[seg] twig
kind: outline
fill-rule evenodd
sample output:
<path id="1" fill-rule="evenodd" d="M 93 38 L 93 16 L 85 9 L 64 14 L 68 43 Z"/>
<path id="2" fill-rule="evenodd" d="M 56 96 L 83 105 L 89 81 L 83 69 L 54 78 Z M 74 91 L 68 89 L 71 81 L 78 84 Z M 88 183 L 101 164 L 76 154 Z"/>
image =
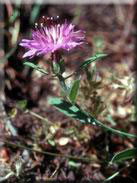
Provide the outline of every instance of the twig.
<path id="1" fill-rule="evenodd" d="M 47 119 L 44 117 L 43 117 L 40 115 L 32 111 L 28 110 L 25 112 L 28 113 L 33 116 L 34 116 L 39 119 L 45 122 L 47 125 L 52 124 L 52 122 Z"/>

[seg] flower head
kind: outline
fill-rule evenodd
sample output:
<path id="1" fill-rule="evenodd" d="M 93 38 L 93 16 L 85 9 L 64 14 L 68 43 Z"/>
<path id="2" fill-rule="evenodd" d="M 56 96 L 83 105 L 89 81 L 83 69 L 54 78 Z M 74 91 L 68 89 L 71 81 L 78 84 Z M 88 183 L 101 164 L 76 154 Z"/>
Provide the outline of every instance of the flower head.
<path id="1" fill-rule="evenodd" d="M 28 57 L 32 58 L 33 57 L 36 55 L 44 55 L 48 53 L 53 53 L 62 49 L 62 50 L 66 50 L 68 51 L 79 45 L 83 44 L 84 42 L 85 36 L 83 31 L 81 30 L 74 31 L 76 30 L 74 30 L 75 26 L 76 25 L 70 24 L 65 21 L 65 23 L 61 24 L 58 23 L 58 17 L 59 19 L 58 15 L 56 19 L 52 17 L 50 18 L 48 18 L 42 17 L 40 24 L 35 23 L 35 30 L 33 30 L 32 34 L 32 38 L 31 40 L 27 39 L 23 39 L 20 44 L 22 46 L 28 49 L 28 50 L 23 56 L 23 58 Z"/>

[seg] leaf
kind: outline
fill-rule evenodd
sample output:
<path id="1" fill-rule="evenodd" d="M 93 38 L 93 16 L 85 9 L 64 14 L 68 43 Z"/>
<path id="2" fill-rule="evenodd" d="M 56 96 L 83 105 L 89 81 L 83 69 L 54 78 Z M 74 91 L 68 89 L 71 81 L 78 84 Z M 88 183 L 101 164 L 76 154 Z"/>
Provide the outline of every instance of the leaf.
<path id="1" fill-rule="evenodd" d="M 70 90 L 69 97 L 69 99 L 73 105 L 75 104 L 78 93 L 80 84 L 80 79 L 76 79 L 78 80 L 75 80 Z"/>
<path id="2" fill-rule="evenodd" d="M 105 43 L 104 36 L 99 35 L 95 35 L 94 37 L 93 35 L 93 46 L 96 48 L 94 48 L 96 51 L 96 53 L 102 53 L 105 47 Z"/>
<path id="3" fill-rule="evenodd" d="M 13 14 L 14 15 L 10 16 L 9 21 L 11 24 L 19 17 L 20 13 L 16 8 L 13 12 Z"/>
<path id="4" fill-rule="evenodd" d="M 70 103 L 66 101 L 61 99 L 62 98 L 49 98 L 49 104 L 53 105 L 61 112 L 65 114 L 65 115 L 80 121 L 83 123 L 86 123 L 87 122 L 89 117 L 83 112 L 75 105 L 73 105 Z"/>
<path id="5" fill-rule="evenodd" d="M 39 66 L 34 64 L 35 63 L 29 62 L 24 62 L 24 65 L 28 66 L 44 74 L 48 75 L 48 72 L 44 69 Z"/>
<path id="6" fill-rule="evenodd" d="M 11 117 L 9 118 L 15 118 L 15 117 L 17 114 L 17 110 L 18 109 L 14 108 L 7 114 Z"/>
<path id="7" fill-rule="evenodd" d="M 54 61 L 56 62 L 52 62 L 53 72 L 55 75 L 60 73 L 60 64 L 59 66 L 58 62 Z"/>
<path id="8" fill-rule="evenodd" d="M 19 102 L 18 100 L 16 104 L 19 109 L 25 110 L 27 106 L 27 100 L 20 100 Z"/>
<path id="9" fill-rule="evenodd" d="M 24 65 L 31 67 L 34 69 L 38 68 L 36 67 L 38 66 L 30 62 L 25 62 Z"/>
<path id="10" fill-rule="evenodd" d="M 32 9 L 30 19 L 30 23 L 33 24 L 35 23 L 36 19 L 38 16 L 40 12 L 41 4 L 41 0 L 39 0 L 39 3 L 35 5 L 34 6 Z"/>
<path id="11" fill-rule="evenodd" d="M 97 61 L 107 56 L 108 55 L 103 53 L 99 53 L 97 54 L 96 55 L 89 58 L 83 62 L 80 66 L 81 69 L 85 69 L 87 67 L 89 67 L 87 66 L 93 62 Z"/>
<path id="12" fill-rule="evenodd" d="M 69 160 L 68 165 L 71 167 L 77 168 L 80 167 L 81 163 L 76 162 L 72 160 Z"/>
<path id="13" fill-rule="evenodd" d="M 116 134 L 122 136 L 133 138 L 137 138 L 137 136 L 133 134 L 128 133 L 121 131 L 115 129 L 107 126 L 107 125 L 104 124 L 99 121 L 96 120 L 96 124 L 106 130 L 110 131 L 114 134 Z"/>
<path id="14" fill-rule="evenodd" d="M 133 138 L 137 138 L 137 136 L 133 134 L 128 133 L 117 130 L 113 128 L 109 127 L 106 125 L 95 119 L 95 118 L 88 114 L 84 111 L 82 111 L 78 105 L 73 105 L 70 103 L 60 98 L 50 98 L 48 102 L 52 105 L 56 107 L 59 111 L 65 114 L 65 115 L 77 120 L 78 120 L 82 123 L 87 124 L 97 125 L 98 126 L 115 134 L 122 136 Z"/>
<path id="15" fill-rule="evenodd" d="M 48 143 L 52 146 L 55 146 L 56 145 L 54 140 L 52 140 L 48 139 Z"/>
<path id="16" fill-rule="evenodd" d="M 112 180 L 114 178 L 119 175 L 120 172 L 118 171 L 116 172 L 112 175 L 103 181 L 106 182 Z"/>
<path id="17" fill-rule="evenodd" d="M 129 148 L 131 149 L 127 149 L 125 150 L 115 154 L 112 159 L 110 163 L 116 163 L 124 161 L 129 159 L 136 158 L 137 158 L 137 148 Z"/>

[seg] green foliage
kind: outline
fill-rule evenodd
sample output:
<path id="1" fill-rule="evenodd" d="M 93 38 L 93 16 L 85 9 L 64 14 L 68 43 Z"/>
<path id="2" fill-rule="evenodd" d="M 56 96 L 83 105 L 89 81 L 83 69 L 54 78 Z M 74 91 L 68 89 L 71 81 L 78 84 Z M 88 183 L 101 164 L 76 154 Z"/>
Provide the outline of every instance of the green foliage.
<path id="1" fill-rule="evenodd" d="M 95 64 L 91 71 L 88 69 L 88 67 L 85 69 L 88 81 L 94 80 L 93 79 L 94 75 L 95 77 L 96 71 L 96 66 Z"/>
<path id="2" fill-rule="evenodd" d="M 105 45 L 105 43 L 104 36 L 100 35 L 95 35 L 93 38 L 93 49 L 95 49 L 95 52 L 98 53 L 102 53 L 104 49 Z"/>
<path id="3" fill-rule="evenodd" d="M 52 63 L 52 70 L 55 75 L 60 74 L 60 66 L 58 62 L 54 61 Z"/>
<path id="4" fill-rule="evenodd" d="M 129 160 L 135 158 L 133 159 L 137 158 L 137 148 L 129 148 L 131 149 L 127 149 L 118 153 L 115 154 L 110 162 L 110 165 L 114 163 L 122 163 L 126 160 Z M 122 168 L 118 171 L 114 173 L 106 179 L 105 178 L 105 182 L 112 180 L 114 178 L 119 175 L 120 172 L 124 170 L 125 167 Z"/>
<path id="5" fill-rule="evenodd" d="M 27 107 L 27 100 L 21 100 L 16 103 L 16 104 L 19 109 L 25 110 Z"/>
<path id="6" fill-rule="evenodd" d="M 93 43 L 93 52 L 97 54 L 87 59 L 81 64 L 76 73 L 70 75 L 77 76 L 77 75 L 81 76 L 81 72 L 83 69 L 87 76 L 87 80 L 83 80 L 77 79 L 73 80 L 70 87 L 65 83 L 65 79 L 62 74 L 65 72 L 65 67 L 63 59 L 58 62 L 53 63 L 54 73 L 53 77 L 56 75 L 60 83 L 61 87 L 64 92 L 66 97 L 70 102 L 63 100 L 59 98 L 52 98 L 49 100 L 50 104 L 54 105 L 58 110 L 67 116 L 79 121 L 83 124 L 95 125 L 103 129 L 108 132 L 122 136 L 127 137 L 137 138 L 137 136 L 132 134 L 127 133 L 122 131 L 123 129 L 120 131 L 110 127 L 96 119 L 98 119 L 104 111 L 105 105 L 108 102 L 110 109 L 111 101 L 106 101 L 103 102 L 101 94 L 97 91 L 103 86 L 101 81 L 96 80 L 97 73 L 96 72 L 96 62 L 106 57 L 108 55 L 103 53 L 105 40 L 103 36 L 94 35 L 92 39 Z M 6 35 L 9 32 L 10 37 L 8 35 L 8 40 L 11 37 L 15 38 L 13 33 L 12 35 L 12 30 L 16 29 L 14 23 L 18 22 L 20 14 L 20 10 L 21 0 L 16 0 L 16 4 L 20 4 L 14 6 L 13 13 L 8 19 L 8 23 L 4 22 L 4 25 L 6 25 Z M 115 154 L 109 164 L 120 163 L 137 157 L 137 148 L 133 148 L 131 149 L 127 149 Z M 122 89 L 124 89 L 128 94 L 129 90 L 133 91 L 132 84 L 130 88 L 130 82 L 125 79 L 120 79 L 117 77 L 113 77 L 112 80 L 111 87 Z M 41 16 L 40 10 L 41 6 L 43 0 L 36 0 L 35 4 L 33 4 L 31 12 L 29 18 L 29 22 L 31 25 L 34 24 L 37 18 Z M 48 133 L 50 122 L 48 125 L 47 119 L 43 118 L 39 115 L 34 114 L 34 113 L 29 111 L 29 114 L 33 115 L 42 121 L 46 122 L 45 129 L 43 128 L 42 130 L 45 131 L 47 143 L 54 147 L 56 145 L 55 140 L 56 136 L 53 134 L 48 137 L 49 131 Z M 86 134 L 84 130 L 80 132 L 81 125 L 78 124 L 76 127 L 72 128 L 66 130 L 66 134 L 74 137 L 78 139 L 86 139 Z M 22 100 L 17 102 L 16 107 L 8 114 L 10 118 L 14 118 L 17 113 L 17 109 L 19 108 L 25 111 L 27 108 L 27 100 Z M 17 45 L 12 46 L 10 39 L 7 45 L 7 49 L 10 52 L 6 52 L 4 56 L 1 60 L 1 63 L 7 60 L 17 49 Z M 6 179 L 11 176 L 17 177 L 21 174 L 24 167 L 20 162 L 15 163 L 15 164 L 16 176 L 14 172 L 9 173 L 4 177 L 6 181 Z M 24 65 L 29 67 L 46 75 L 50 74 L 46 70 L 39 66 L 31 62 L 25 62 Z M 114 121 L 115 119 L 113 115 L 108 114 L 106 120 L 110 126 L 116 126 L 119 122 L 118 120 Z M 72 168 L 78 168 L 81 164 L 69 157 L 68 166 Z M 115 173 L 106 179 L 105 181 L 109 181 L 115 177 L 120 173 L 119 168 Z M 124 121 L 120 121 L 123 126 L 128 124 L 128 120 L 124 118 Z M 36 135 L 41 137 L 42 132 L 41 133 L 41 129 L 37 130 Z M 77 97 L 79 103 L 82 104 L 80 107 L 77 104 Z M 22 35 L 22 30 L 20 30 L 18 35 Z M 81 91 L 79 91 L 80 85 L 81 83 Z M 21 40 L 19 36 L 17 40 Z M 107 92 L 111 92 L 109 88 Z M 78 99 L 78 93 L 80 97 Z M 117 113 L 115 110 L 115 114 Z M 100 118 L 102 122 L 102 118 Z M 65 157 L 65 155 L 62 156 Z"/>
<path id="7" fill-rule="evenodd" d="M 24 66 L 25 65 L 34 69 L 46 75 L 48 75 L 48 72 L 44 69 L 39 66 L 34 64 L 35 63 L 29 62 L 24 62 Z"/>
<path id="8" fill-rule="evenodd" d="M 61 112 L 65 114 L 65 115 L 80 121 L 81 122 L 85 124 L 89 124 L 96 125 L 100 127 L 105 130 L 112 132 L 114 134 L 116 134 L 122 136 L 133 138 L 137 138 L 137 136 L 129 133 L 125 133 L 125 132 L 117 130 L 113 128 L 109 127 L 106 125 L 95 119 L 95 118 L 88 114 L 84 111 L 82 111 L 78 105 L 73 105 L 70 103 L 62 99 L 58 98 L 50 98 L 49 101 L 50 104 L 54 106 Z"/>
<path id="9" fill-rule="evenodd" d="M 137 158 L 137 148 L 129 148 L 131 149 L 127 149 L 118 153 L 115 154 L 112 159 L 110 163 L 119 163 L 126 160 L 130 159 Z"/>
<path id="10" fill-rule="evenodd" d="M 64 73 L 65 70 L 64 59 L 61 59 L 59 62 L 55 61 L 53 61 L 51 62 L 52 70 L 55 75 L 60 74 L 60 75 Z"/>
<path id="11" fill-rule="evenodd" d="M 36 19 L 38 16 L 40 12 L 40 9 L 42 0 L 39 0 L 39 3 L 34 5 L 34 8 L 33 6 L 30 18 L 30 23 L 33 24 L 35 23 Z"/>
<path id="12" fill-rule="evenodd" d="M 59 111 L 65 114 L 65 115 L 80 121 L 83 123 L 87 123 L 89 118 L 87 114 L 80 110 L 78 106 L 74 105 L 73 105 L 70 103 L 66 101 L 59 98 L 50 98 L 49 101 L 50 104 L 55 106 Z"/>
<path id="13" fill-rule="evenodd" d="M 10 23 L 12 24 L 15 20 L 19 17 L 20 13 L 18 10 L 19 9 L 15 9 L 12 16 L 10 17 L 9 22 Z"/>
<path id="14" fill-rule="evenodd" d="M 69 99 L 73 105 L 74 104 L 75 104 L 78 93 L 80 85 L 80 79 L 78 79 L 74 81 L 70 90 L 69 95 Z"/>
<path id="15" fill-rule="evenodd" d="M 107 182 L 111 180 L 117 176 L 118 176 L 120 172 L 118 171 L 116 172 L 112 175 L 110 176 L 106 179 L 105 180 L 104 182 Z"/>
<path id="16" fill-rule="evenodd" d="M 64 94 L 66 95 L 64 96 L 68 96 L 69 92 L 69 90 L 68 86 L 66 86 L 65 80 L 62 75 L 58 74 L 58 80 L 59 78 L 60 85 Z"/>
<path id="17" fill-rule="evenodd" d="M 48 143 L 52 146 L 55 146 L 56 145 L 54 140 L 48 139 Z"/>
<path id="18" fill-rule="evenodd" d="M 65 72 L 65 68 L 64 59 L 61 59 L 59 63 L 60 67 L 60 74 L 63 74 Z"/>
<path id="19" fill-rule="evenodd" d="M 82 164 L 73 160 L 69 160 L 68 165 L 73 168 L 79 168 L 81 165 Z"/>
<path id="20" fill-rule="evenodd" d="M 99 61 L 100 60 L 107 56 L 108 55 L 103 53 L 100 53 L 96 54 L 96 55 L 89 58 L 83 62 L 80 66 L 81 69 L 84 69 L 88 67 L 88 65 L 92 63 L 93 62 Z"/>

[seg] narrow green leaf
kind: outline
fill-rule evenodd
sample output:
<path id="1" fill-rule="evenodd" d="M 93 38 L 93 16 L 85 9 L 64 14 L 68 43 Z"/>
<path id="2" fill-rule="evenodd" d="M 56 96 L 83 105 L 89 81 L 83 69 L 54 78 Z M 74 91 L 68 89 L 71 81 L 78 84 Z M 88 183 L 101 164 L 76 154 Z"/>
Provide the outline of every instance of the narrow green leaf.
<path id="1" fill-rule="evenodd" d="M 69 99 L 73 105 L 75 104 L 78 93 L 80 84 L 80 79 L 76 79 L 78 80 L 75 80 L 70 90 L 69 97 Z"/>
<path id="2" fill-rule="evenodd" d="M 28 66 L 44 74 L 48 75 L 48 72 L 44 69 L 39 66 L 34 64 L 35 63 L 29 62 L 24 62 L 24 65 Z"/>
<path id="3" fill-rule="evenodd" d="M 85 124 L 89 124 L 96 125 L 115 134 L 122 136 L 133 138 L 137 138 L 137 136 L 133 134 L 128 133 L 114 129 L 114 128 L 109 127 L 106 125 L 97 120 L 93 117 L 88 114 L 84 111 L 82 111 L 78 105 L 73 105 L 70 103 L 62 99 L 58 98 L 50 98 L 49 100 L 49 104 L 53 105 L 54 106 L 61 112 L 65 114 L 65 115 L 77 120 L 78 120 L 83 123 Z"/>
<path id="4" fill-rule="evenodd" d="M 38 16 L 40 12 L 41 5 L 41 1 L 39 0 L 39 4 L 34 5 L 34 7 L 32 9 L 30 19 L 30 23 L 33 24 L 35 23 L 36 19 Z"/>
<path id="5" fill-rule="evenodd" d="M 30 62 L 25 62 L 24 65 L 28 66 L 34 69 L 38 68 L 36 67 L 38 66 Z"/>
<path id="6" fill-rule="evenodd" d="M 68 163 L 69 166 L 75 168 L 76 168 L 80 167 L 81 163 L 76 162 L 72 160 L 71 159 Z"/>
<path id="7" fill-rule="evenodd" d="M 119 171 L 115 173 L 103 181 L 106 182 L 112 180 L 114 178 L 119 175 L 120 172 Z"/>
<path id="8" fill-rule="evenodd" d="M 121 131 L 117 130 L 106 125 L 97 120 L 96 119 L 96 124 L 102 128 L 106 130 L 110 131 L 114 134 L 116 134 L 122 136 L 133 138 L 137 138 L 137 136 L 133 134 L 128 133 Z M 94 117 L 89 116 L 92 118 Z"/>
<path id="9" fill-rule="evenodd" d="M 100 53 L 96 54 L 96 55 L 89 58 L 82 63 L 80 67 L 81 69 L 85 69 L 87 66 L 93 62 L 97 61 L 107 56 L 108 55 L 103 53 Z"/>
<path id="10" fill-rule="evenodd" d="M 129 148 L 131 149 L 127 149 L 125 150 L 115 154 L 112 159 L 110 163 L 116 163 L 124 161 L 129 159 L 136 158 L 137 158 L 137 148 Z"/>

